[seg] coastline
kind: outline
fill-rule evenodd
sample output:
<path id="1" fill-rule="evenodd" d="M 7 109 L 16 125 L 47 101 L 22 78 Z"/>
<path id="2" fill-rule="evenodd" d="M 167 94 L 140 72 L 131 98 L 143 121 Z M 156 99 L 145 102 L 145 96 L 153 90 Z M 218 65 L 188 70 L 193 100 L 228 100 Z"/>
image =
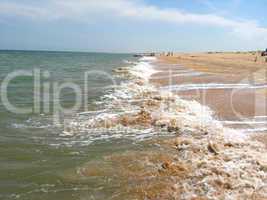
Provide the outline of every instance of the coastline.
<path id="1" fill-rule="evenodd" d="M 139 130 L 138 138 L 145 138 L 141 134 L 145 132 L 171 134 L 173 135 L 167 139 L 150 139 L 150 143 L 157 147 L 152 150 L 120 153 L 107 156 L 101 165 L 108 165 L 107 170 L 99 171 L 94 164 L 90 163 L 80 168 L 80 175 L 85 176 L 97 176 L 120 177 L 124 186 L 116 195 L 120 197 L 134 197 L 138 199 L 260 199 L 266 196 L 267 172 L 266 149 L 263 144 L 252 140 L 245 134 L 229 127 L 225 127 L 221 120 L 215 119 L 212 109 L 194 100 L 184 99 L 174 92 L 165 88 L 161 88 L 162 84 L 160 80 L 169 79 L 166 75 L 166 62 L 146 57 L 133 67 L 116 69 L 116 73 L 130 79 L 111 94 L 110 106 L 115 110 L 112 106 L 117 107 L 122 106 L 123 110 L 122 114 L 105 115 L 92 120 L 86 128 L 105 127 L 109 129 L 113 127 L 123 127 Z M 173 68 L 181 74 L 188 73 L 190 78 L 200 76 L 179 65 L 172 64 L 168 67 Z"/>
<path id="2" fill-rule="evenodd" d="M 233 72 L 237 72 L 243 74 L 254 72 L 263 68 L 263 67 L 267 67 L 267 63 L 264 57 L 262 57 L 260 52 L 209 52 L 205 53 L 178 53 L 171 56 L 158 56 L 159 59 L 165 62 L 170 64 L 179 63 L 187 67 L 200 71 L 214 73 L 221 73 L 232 74 Z"/>
<path id="3" fill-rule="evenodd" d="M 227 104 L 233 104 L 234 108 L 244 116 L 250 118 L 256 115 L 261 116 L 266 116 L 266 103 L 267 91 L 266 82 L 267 84 L 266 75 L 267 62 L 263 59 L 258 52 L 241 52 L 215 53 L 210 52 L 208 53 L 175 54 L 174 56 L 159 56 L 158 58 L 160 62 L 175 66 L 176 64 L 182 65 L 189 69 L 207 74 L 209 74 L 209 77 L 199 77 L 200 81 L 193 77 L 194 81 L 205 84 L 209 83 L 209 81 L 214 82 L 233 84 L 232 88 L 234 88 L 234 84 L 240 85 L 250 83 L 257 85 L 263 85 L 263 87 L 250 89 L 246 89 L 249 85 L 238 90 L 238 87 L 235 91 L 231 91 L 231 86 L 227 90 L 222 90 L 223 88 L 218 89 L 218 91 L 213 90 L 212 92 L 204 92 L 204 94 L 197 94 L 189 95 L 189 99 L 195 99 L 202 103 L 201 99 L 205 95 L 204 103 L 213 109 L 219 117 L 229 119 L 235 114 L 231 112 L 231 107 L 227 106 Z M 267 137 L 266 139 L 267 129 L 258 133 L 255 129 L 254 134 L 251 139 L 255 139 L 263 143 L 267 146 Z M 186 78 L 179 77 L 180 81 L 176 81 L 179 85 L 184 82 L 192 82 L 192 77 Z M 213 101 L 218 101 L 218 99 L 226 99 L 226 101 L 222 101 L 215 106 Z M 231 97 L 231 92 L 236 94 Z M 233 98 L 232 102 L 227 100 Z M 255 57 L 257 57 L 257 61 L 255 63 Z M 200 95 L 201 98 L 195 98 Z M 176 82 L 173 79 L 172 82 Z M 184 96 L 187 97 L 188 94 Z"/>
<path id="4" fill-rule="evenodd" d="M 213 81 L 212 75 L 215 75 L 215 80 L 222 82 L 224 87 L 220 88 L 225 95 L 219 98 L 230 98 L 225 94 L 228 90 L 224 88 L 226 84 L 223 82 L 232 83 L 244 83 L 244 78 L 253 76 L 253 84 L 266 84 L 266 73 L 264 68 L 267 64 L 257 53 L 253 52 L 251 53 L 216 53 L 218 58 L 212 58 L 212 53 L 192 55 L 186 55 L 190 58 L 178 55 L 171 57 L 158 57 L 160 65 L 165 65 L 162 69 L 166 70 L 166 64 L 171 64 L 170 68 L 167 69 L 171 71 L 171 81 L 168 80 L 170 85 L 176 83 L 175 79 L 181 79 L 181 77 L 189 75 L 189 79 L 193 79 L 198 76 L 203 80 L 202 73 L 209 74 L 209 80 Z M 246 151 L 257 164 L 261 163 L 261 168 L 257 170 L 262 170 L 265 174 L 262 178 L 263 178 L 262 192 L 255 189 L 252 196 L 238 196 L 233 197 L 229 196 L 224 196 L 226 191 L 223 191 L 224 189 L 229 190 L 234 189 L 232 184 L 235 180 L 229 182 L 229 178 L 234 174 L 227 174 L 228 178 L 222 178 L 223 170 L 225 168 L 220 168 L 217 162 L 213 163 L 216 169 L 215 170 L 219 178 L 217 181 L 214 179 L 218 187 L 222 191 L 217 191 L 218 196 L 208 195 L 201 196 L 196 195 L 195 198 L 207 199 L 228 198 L 232 199 L 241 198 L 262 199 L 267 197 L 260 196 L 266 194 L 266 192 L 266 167 L 267 161 L 264 157 L 267 152 L 267 143 L 266 136 L 267 132 L 265 128 L 263 133 L 258 133 L 254 131 L 255 133 L 248 136 L 245 140 L 241 141 L 232 136 L 229 141 L 225 136 L 229 134 L 224 133 L 222 135 L 219 133 L 215 133 L 216 135 L 208 136 L 206 140 L 199 146 L 196 145 L 198 143 L 196 140 L 203 140 L 209 132 L 204 134 L 201 139 L 197 136 L 193 136 L 189 137 L 179 136 L 172 140 L 170 145 L 177 147 L 178 151 L 184 150 L 183 147 L 179 150 L 181 144 L 190 147 L 185 149 L 194 151 L 195 145 L 198 147 L 196 148 L 202 148 L 206 146 L 209 152 L 215 154 L 216 159 L 221 156 L 223 162 L 229 162 L 228 156 L 226 160 L 225 157 L 220 155 L 222 151 L 227 151 L 231 148 L 233 143 L 237 144 L 231 153 L 237 153 L 241 150 Z M 249 105 L 246 103 L 250 100 L 245 96 L 245 104 L 241 105 L 240 109 L 246 110 L 243 116 L 259 114 L 261 116 L 265 116 L 266 91 L 267 91 L 265 86 L 255 92 L 246 94 L 247 97 L 256 93 L 258 101 L 253 100 L 252 104 L 257 103 L 261 105 L 251 113 L 247 112 Z M 157 78 L 157 76 L 162 77 L 158 71 L 158 74 L 153 74 L 151 78 L 157 80 L 151 82 L 161 85 L 162 78 Z M 163 165 L 167 164 L 170 170 L 174 170 L 177 166 L 174 161 Z M 194 97 L 200 95 L 190 94 L 189 96 L 189 100 L 196 100 L 201 103 L 200 99 Z M 223 130 L 231 134 L 238 134 L 232 128 Z M 180 76 L 176 77 L 175 70 L 183 70 Z M 218 95 L 215 91 L 215 94 L 205 98 L 210 98 L 214 100 L 214 95 Z M 205 83 L 209 83 L 209 81 L 200 81 L 201 84 Z M 179 85 L 186 80 L 177 81 Z M 258 110 L 263 110 L 263 113 L 258 114 Z M 183 199 L 191 198 L 196 194 L 187 197 Z M 252 149 L 258 147 L 259 147 L 256 152 Z M 251 166 L 245 170 L 251 171 Z M 252 59 L 256 56 L 257 62 Z M 177 92 L 177 95 L 181 96 L 181 93 Z M 219 110 L 219 112 L 225 112 L 225 110 Z M 246 149 L 247 146 L 251 146 L 251 148 Z M 229 79 L 227 74 L 231 74 Z M 207 91 L 203 93 L 207 96 Z M 238 95 L 239 103 L 241 99 Z M 195 155 L 189 159 L 194 159 Z M 242 178 L 238 180 L 242 183 Z M 207 160 L 211 161 L 209 156 Z M 220 81 L 221 76 L 224 76 Z M 208 179 L 211 177 L 205 177 Z M 220 198 L 220 194 L 223 194 Z M 164 85 L 169 85 L 165 83 Z"/>

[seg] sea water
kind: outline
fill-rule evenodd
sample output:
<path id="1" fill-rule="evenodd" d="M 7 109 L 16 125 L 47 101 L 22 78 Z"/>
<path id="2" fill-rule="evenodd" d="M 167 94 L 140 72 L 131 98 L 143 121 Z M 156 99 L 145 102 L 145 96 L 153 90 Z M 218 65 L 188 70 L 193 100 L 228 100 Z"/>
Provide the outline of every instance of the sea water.
<path id="1" fill-rule="evenodd" d="M 64 128 L 64 121 L 68 120 L 72 121 L 82 116 L 87 117 L 88 113 L 106 113 L 102 108 L 101 102 L 104 95 L 111 94 L 114 86 L 119 85 L 122 80 L 113 76 L 112 70 L 119 67 L 132 66 L 137 60 L 130 55 L 124 54 L 89 53 L 67 52 L 23 51 L 0 51 L 0 82 L 3 83 L 9 74 L 20 70 L 31 73 L 35 70 L 39 70 L 41 77 L 40 83 L 41 87 L 40 112 L 35 111 L 25 114 L 11 113 L 1 101 L 0 106 L 0 199 L 50 199 L 78 199 L 82 194 L 88 197 L 99 187 L 101 187 L 102 180 L 91 179 L 87 181 L 81 181 L 73 183 L 64 179 L 68 171 L 74 172 L 77 167 L 87 162 L 99 160 L 105 154 L 113 152 L 122 152 L 126 150 L 143 148 L 141 144 L 131 139 L 120 137 L 122 133 L 114 133 L 112 137 L 100 130 L 94 132 L 93 136 L 89 134 L 76 132 L 75 136 L 67 134 Z M 67 83 L 75 84 L 82 92 L 82 103 L 76 111 L 63 117 L 55 124 L 54 120 L 54 100 L 53 96 L 55 92 L 54 84 L 61 85 Z M 18 76 L 8 84 L 7 96 L 11 104 L 19 108 L 34 108 L 34 76 Z M 60 105 L 65 108 L 73 107 L 76 100 L 75 94 L 72 89 L 65 88 L 60 94 Z M 48 90 L 44 91 L 44 83 L 49 84 Z M 110 193 L 110 188 L 105 188 L 106 193 Z M 44 111 L 44 104 L 49 108 Z M 87 74 L 87 81 L 85 82 L 85 74 Z"/>

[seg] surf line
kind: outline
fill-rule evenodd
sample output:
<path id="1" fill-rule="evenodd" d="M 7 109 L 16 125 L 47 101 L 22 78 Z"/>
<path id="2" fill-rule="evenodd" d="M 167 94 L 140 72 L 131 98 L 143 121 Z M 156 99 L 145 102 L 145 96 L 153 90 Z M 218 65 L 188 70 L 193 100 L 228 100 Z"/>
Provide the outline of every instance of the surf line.
<path id="1" fill-rule="evenodd" d="M 171 74 L 171 72 L 169 75 L 157 76 L 151 78 L 152 80 L 159 79 L 170 78 L 179 77 L 183 77 L 198 76 L 203 75 L 203 73 L 199 72 L 186 72 L 182 73 L 175 73 Z"/>
<path id="2" fill-rule="evenodd" d="M 267 128 L 263 127 L 264 128 L 255 128 L 241 129 L 235 129 L 239 131 L 240 131 L 244 133 L 256 133 L 263 132 L 267 131 Z"/>
<path id="3" fill-rule="evenodd" d="M 238 84 L 232 84 L 214 83 L 209 83 L 205 84 L 188 84 L 174 85 L 164 86 L 160 88 L 161 90 L 178 91 L 198 90 L 219 89 L 256 89 L 267 88 L 267 84 L 255 84 L 255 85 L 242 83 Z"/>
<path id="4" fill-rule="evenodd" d="M 267 126 L 267 121 L 220 121 L 224 124 L 233 125 L 244 125 L 259 124 L 266 124 Z"/>

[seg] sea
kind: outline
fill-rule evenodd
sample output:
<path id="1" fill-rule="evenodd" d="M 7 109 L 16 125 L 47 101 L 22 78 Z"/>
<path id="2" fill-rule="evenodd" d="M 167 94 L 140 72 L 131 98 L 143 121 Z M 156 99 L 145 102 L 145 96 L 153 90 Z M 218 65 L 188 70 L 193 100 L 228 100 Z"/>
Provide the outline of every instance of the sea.
<path id="1" fill-rule="evenodd" d="M 124 80 L 119 77 L 113 76 L 113 70 L 119 67 L 132 66 L 138 59 L 129 54 L 94 53 L 31 51 L 0 51 L 0 75 L 1 91 L 0 114 L 0 199 L 24 199 L 31 200 L 44 199 L 55 200 L 100 199 L 109 197 L 116 187 L 121 187 L 113 184 L 108 184 L 105 178 L 76 179 L 66 178 L 76 173 L 78 167 L 89 162 L 95 162 L 105 155 L 115 152 L 124 152 L 131 149 L 142 149 L 147 147 L 141 142 L 145 139 L 140 134 L 133 136 L 129 133 L 125 138 L 122 134 L 110 134 L 99 129 L 92 132 L 87 132 L 83 130 L 76 130 L 74 134 L 68 133 L 66 126 L 69 122 L 77 120 L 81 117 L 86 118 L 96 112 L 104 112 L 103 103 L 107 106 L 109 102 L 104 97 L 112 93 L 115 87 Z M 65 115 L 64 111 L 74 107 L 78 100 L 79 105 Z M 29 111 L 18 112 L 22 109 Z M 14 109 L 9 109 L 11 104 Z M 6 83 L 6 89 L 2 86 Z M 60 105 L 60 109 L 56 108 Z"/>
<path id="2" fill-rule="evenodd" d="M 246 145 L 248 152 L 252 152 L 249 136 L 249 132 L 266 131 L 266 115 L 261 106 L 259 97 L 256 104 L 254 99 L 249 99 L 255 91 L 267 87 L 263 85 L 237 81 L 239 77 L 198 72 L 180 65 L 163 63 L 153 57 L 137 58 L 130 54 L 92 53 L 80 52 L 18 51 L 2 51 L 0 53 L 0 161 L 0 199 L 39 200 L 79 200 L 110 199 L 114 200 L 135 199 L 152 199 L 162 192 L 170 190 L 178 181 L 172 176 L 162 176 L 162 170 L 168 168 L 169 164 L 162 164 L 167 160 L 177 160 L 177 150 L 167 142 L 179 134 L 191 141 L 179 147 L 186 160 L 191 153 L 181 149 L 191 148 L 191 143 L 204 149 L 202 157 L 209 158 L 209 152 L 206 148 L 207 140 L 234 142 Z M 240 116 L 230 108 L 240 105 L 240 111 L 248 111 Z M 233 97 L 234 102 L 229 103 L 226 95 L 238 93 L 239 95 Z M 215 191 L 212 184 L 201 182 L 210 191 Z M 261 112 L 252 112 L 251 105 L 258 105 Z M 247 152 L 237 151 L 228 156 L 243 155 Z M 226 168 L 236 174 L 236 164 Z M 183 188 L 191 187 L 189 178 L 183 184 Z M 255 163 L 242 158 L 254 169 Z M 200 95 L 193 94 L 197 89 Z M 188 199 L 185 192 L 183 199 Z M 203 100 L 202 95 L 208 98 Z M 216 152 L 216 148 L 211 149 Z"/>

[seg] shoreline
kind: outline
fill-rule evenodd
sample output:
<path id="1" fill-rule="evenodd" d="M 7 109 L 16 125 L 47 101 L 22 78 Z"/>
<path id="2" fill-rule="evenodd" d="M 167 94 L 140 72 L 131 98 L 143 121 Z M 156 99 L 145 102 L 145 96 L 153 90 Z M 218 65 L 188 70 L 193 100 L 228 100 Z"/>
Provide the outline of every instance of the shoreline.
<path id="1" fill-rule="evenodd" d="M 160 62 L 172 65 L 178 64 L 194 71 L 210 74 L 209 78 L 199 76 L 205 85 L 208 81 L 207 79 L 222 83 L 232 83 L 242 84 L 247 83 L 247 79 L 252 80 L 255 85 L 259 84 L 259 85 L 267 83 L 266 75 L 267 63 L 264 59 L 258 52 L 243 52 L 213 53 L 198 53 L 176 54 L 173 56 L 159 56 L 158 58 Z M 256 90 L 250 89 L 245 90 L 246 85 L 244 89 L 240 89 L 236 92 L 234 100 L 234 106 L 238 107 L 238 111 L 242 112 L 246 116 L 254 117 L 252 115 L 266 116 L 266 105 L 267 89 L 265 86 Z M 209 102 L 209 99 L 215 98 L 215 101 L 219 101 L 211 94 L 213 93 L 226 99 L 231 97 L 227 94 L 232 91 L 230 89 L 222 91 L 222 89 L 213 92 L 209 92 L 204 93 L 206 100 L 205 104 L 207 103 L 216 113 L 219 116 L 225 117 L 224 113 L 231 109 L 223 103 L 217 106 L 213 106 L 213 102 Z M 267 149 L 267 128 L 266 131 L 258 133 L 255 129 L 255 134 L 250 137 L 265 144 Z M 188 82 L 193 76 L 186 78 L 180 78 L 181 80 L 179 83 Z M 198 95 L 194 94 L 189 97 L 194 99 Z M 227 116 L 229 118 L 234 114 L 230 112 Z M 253 60 L 256 55 L 258 61 Z M 197 101 L 202 102 L 198 97 Z M 255 101 L 255 95 L 257 99 Z"/>
<path id="2" fill-rule="evenodd" d="M 158 61 L 161 65 L 168 64 L 177 65 L 185 67 L 185 68 L 193 70 L 193 72 L 190 72 L 189 77 L 193 78 L 195 77 L 194 72 L 202 72 L 210 74 L 223 74 L 233 73 L 233 72 L 242 74 L 241 76 L 237 76 L 237 80 L 233 82 L 240 82 L 240 80 L 244 79 L 244 76 L 250 76 L 252 73 L 254 77 L 254 83 L 266 83 L 266 79 L 265 74 L 261 74 L 263 70 L 262 69 L 267 66 L 267 62 L 266 64 L 262 59 L 261 62 L 256 63 L 255 61 L 251 61 L 251 58 L 250 58 L 244 62 L 241 62 L 236 64 L 235 60 L 231 62 L 225 63 L 225 59 L 220 53 L 221 58 L 210 63 L 206 63 L 208 61 L 202 58 L 202 62 L 200 62 L 200 65 L 196 64 L 200 60 L 185 62 L 181 62 L 181 57 L 173 56 L 174 58 L 170 59 L 169 57 L 158 57 L 159 61 Z M 256 162 L 261 163 L 265 170 L 265 174 L 263 177 L 264 182 L 263 186 L 266 187 L 266 167 L 267 161 L 264 157 L 264 153 L 266 156 L 267 150 L 267 136 L 266 138 L 267 130 L 263 134 L 259 134 L 255 133 L 248 136 L 249 140 L 252 140 L 252 147 L 255 140 L 255 144 L 257 147 L 257 144 L 264 144 L 266 147 L 260 145 L 258 146 L 261 153 L 257 155 L 253 155 L 257 152 L 252 153 Z M 217 157 L 219 154 L 220 148 L 227 148 L 228 144 L 221 145 L 220 140 L 225 140 L 225 134 L 218 141 L 218 138 L 205 141 L 207 143 L 201 144 L 207 146 L 208 151 L 213 152 Z M 185 143 L 189 146 L 197 141 L 192 141 L 188 137 L 182 139 L 178 136 L 174 140 L 170 140 L 176 144 L 176 146 Z M 232 186 L 228 185 L 229 183 L 220 180 L 219 183 L 222 187 L 226 187 L 228 189 L 232 188 Z M 236 53 L 231 53 L 227 54 L 228 59 Z M 261 95 L 266 95 L 266 90 L 264 86 L 263 91 L 265 92 L 261 92 Z M 247 145 L 251 145 L 249 141 L 242 141 Z M 252 197 L 257 199 L 257 198 L 261 199 L 263 197 L 256 197 L 256 195 Z M 249 63 L 248 68 L 243 66 Z M 184 71 L 181 76 L 187 75 Z M 234 139 L 230 142 L 239 142 Z M 191 95 L 189 100 L 194 100 Z M 254 53 L 243 53 L 246 54 L 250 54 L 255 55 Z M 201 79 L 202 74 L 198 74 L 199 75 Z M 170 83 L 173 84 L 173 79 Z M 152 77 L 156 75 L 153 73 Z M 234 132 L 229 134 L 236 134 Z M 203 199 L 207 198 L 208 197 L 203 197 Z M 235 76 L 231 76 L 232 79 Z M 229 129 L 225 131 L 231 131 Z M 197 135 L 196 139 L 199 139 Z M 173 166 L 169 163 L 168 165 Z M 256 54 L 257 57 L 260 56 Z M 190 57 L 195 57 L 191 55 Z M 175 57 L 177 59 L 175 62 Z M 265 98 L 262 100 L 265 101 Z M 209 197 L 216 198 L 211 196 Z M 261 107 L 258 109 L 262 109 Z M 234 70 L 232 69 L 237 68 Z M 266 114 L 265 112 L 262 113 Z M 184 68 L 181 69 L 184 70 Z"/>
<path id="3" fill-rule="evenodd" d="M 145 130 L 160 133 L 170 133 L 174 135 L 169 139 L 149 139 L 159 150 L 120 153 L 111 154 L 104 159 L 104 166 L 109 163 L 111 169 L 103 172 L 95 168 L 93 164 L 84 166 L 81 171 L 83 176 L 89 176 L 96 174 L 120 177 L 124 184 L 119 193 L 125 193 L 129 196 L 139 199 L 232 199 L 264 198 L 266 193 L 267 173 L 266 149 L 262 143 L 249 140 L 245 135 L 223 125 L 219 120 L 214 119 L 214 113 L 208 107 L 193 100 L 184 100 L 174 93 L 166 90 L 161 90 L 159 85 L 151 83 L 151 78 L 160 72 L 160 67 L 166 68 L 166 63 L 156 63 L 151 59 L 141 59 L 139 63 L 131 68 L 121 68 L 115 71 L 122 76 L 128 77 L 129 81 L 120 88 L 114 92 L 110 105 L 115 106 L 122 105 L 127 112 L 117 115 L 108 116 L 106 115 L 90 124 L 94 127 L 102 127 L 103 125 L 107 128 L 116 127 L 137 128 L 141 132 Z M 180 65 L 177 70 L 184 70 Z"/>

